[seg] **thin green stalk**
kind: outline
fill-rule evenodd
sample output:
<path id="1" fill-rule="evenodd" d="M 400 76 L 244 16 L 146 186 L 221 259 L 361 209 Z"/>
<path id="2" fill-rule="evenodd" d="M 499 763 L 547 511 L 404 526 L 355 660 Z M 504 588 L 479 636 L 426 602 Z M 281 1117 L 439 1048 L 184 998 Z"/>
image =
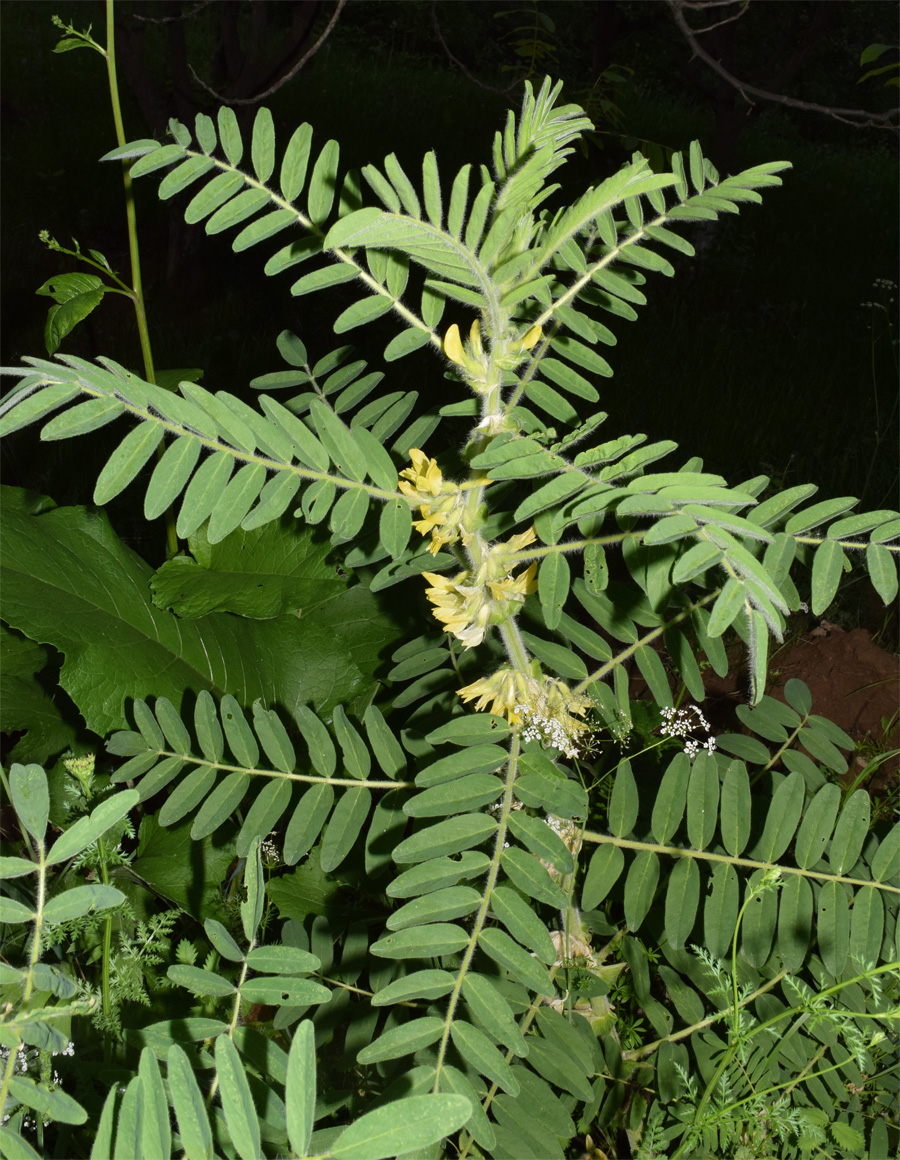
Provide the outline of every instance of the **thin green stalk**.
<path id="1" fill-rule="evenodd" d="M 134 305 L 144 366 L 144 378 L 151 383 L 155 383 L 156 379 L 148 326 L 142 282 L 135 204 L 129 160 L 122 160 L 122 169 L 131 273 L 132 300 Z M 126 143 L 118 88 L 115 47 L 114 0 L 106 0 L 106 48 L 103 54 L 106 62 L 108 81 L 117 145 L 121 147 Z M 175 556 L 179 550 L 174 511 L 170 505 L 165 514 L 168 555 Z M 165 449 L 160 445 L 157 452 L 157 460 L 161 459 Z"/>

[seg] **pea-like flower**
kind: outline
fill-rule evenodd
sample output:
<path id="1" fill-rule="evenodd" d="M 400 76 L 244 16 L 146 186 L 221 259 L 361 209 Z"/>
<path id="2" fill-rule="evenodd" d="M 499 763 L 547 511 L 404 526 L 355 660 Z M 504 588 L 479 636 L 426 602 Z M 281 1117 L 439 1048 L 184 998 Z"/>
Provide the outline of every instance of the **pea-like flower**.
<path id="1" fill-rule="evenodd" d="M 572 758 L 578 756 L 582 736 L 590 730 L 588 724 L 576 718 L 584 716 L 591 704 L 587 697 L 574 693 L 560 680 L 540 674 L 536 675 L 506 667 L 488 677 L 480 679 L 456 692 L 466 702 L 478 698 L 474 709 L 481 711 L 490 706 L 489 712 L 505 717 L 513 725 L 522 726 L 522 740 L 540 740 L 555 747 L 566 756 Z"/>
<path id="2" fill-rule="evenodd" d="M 444 479 L 436 461 L 425 455 L 421 450 L 414 448 L 410 451 L 412 466 L 400 472 L 399 490 L 410 499 L 418 503 L 421 519 L 413 522 L 415 529 L 423 536 L 431 535 L 429 550 L 435 556 L 444 544 L 455 542 L 460 536 L 459 521 L 464 512 L 464 494 L 458 485 Z"/>

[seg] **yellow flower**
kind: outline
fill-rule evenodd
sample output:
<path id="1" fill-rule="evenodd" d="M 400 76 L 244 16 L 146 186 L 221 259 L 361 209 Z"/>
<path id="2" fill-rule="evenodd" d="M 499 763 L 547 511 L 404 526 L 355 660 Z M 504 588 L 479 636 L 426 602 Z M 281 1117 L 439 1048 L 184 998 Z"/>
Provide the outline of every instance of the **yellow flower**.
<path id="1" fill-rule="evenodd" d="M 490 704 L 490 712 L 505 717 L 513 725 L 523 726 L 522 737 L 524 741 L 539 740 L 556 748 L 569 757 L 577 757 L 581 735 L 589 731 L 589 726 L 572 715 L 584 716 L 591 703 L 587 697 L 572 693 L 562 681 L 542 674 L 535 676 L 522 671 L 504 668 L 457 691 L 465 703 L 478 697 L 475 709 L 480 712 Z"/>
<path id="2" fill-rule="evenodd" d="M 401 479 L 412 481 L 411 483 L 401 482 L 399 486 L 401 491 L 412 498 L 419 494 L 427 494 L 433 497 L 439 495 L 442 489 L 443 479 L 436 460 L 428 458 L 421 450 L 414 448 L 410 450 L 412 466 L 400 472 Z"/>
<path id="3" fill-rule="evenodd" d="M 432 536 L 428 549 L 435 556 L 443 544 L 455 542 L 459 537 L 459 522 L 464 509 L 464 497 L 458 485 L 444 479 L 436 461 L 428 457 L 420 449 L 412 448 L 410 452 L 412 466 L 400 472 L 399 490 L 409 499 L 419 505 L 421 519 L 413 523 L 419 534 Z"/>

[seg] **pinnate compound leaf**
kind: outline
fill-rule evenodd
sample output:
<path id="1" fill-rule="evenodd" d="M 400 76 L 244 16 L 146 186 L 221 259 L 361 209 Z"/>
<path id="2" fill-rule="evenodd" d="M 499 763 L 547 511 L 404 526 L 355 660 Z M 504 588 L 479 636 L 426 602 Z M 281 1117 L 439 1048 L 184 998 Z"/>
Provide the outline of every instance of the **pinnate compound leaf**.
<path id="1" fill-rule="evenodd" d="M 430 1094 L 402 1099 L 363 1115 L 343 1131 L 330 1146 L 330 1153 L 337 1160 L 389 1160 L 420 1148 L 426 1148 L 461 1128 L 471 1116 L 471 1103 L 466 1097 L 453 1094 Z"/>

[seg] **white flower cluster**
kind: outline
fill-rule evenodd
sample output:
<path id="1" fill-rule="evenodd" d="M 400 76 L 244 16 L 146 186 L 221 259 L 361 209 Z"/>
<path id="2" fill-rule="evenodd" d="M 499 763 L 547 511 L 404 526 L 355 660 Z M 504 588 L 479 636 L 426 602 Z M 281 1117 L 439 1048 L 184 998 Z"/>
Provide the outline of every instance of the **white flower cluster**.
<path id="1" fill-rule="evenodd" d="M 522 720 L 525 726 L 521 735 L 523 742 L 538 740 L 545 744 L 552 745 L 568 758 L 577 758 L 581 753 L 561 722 L 553 716 L 544 716 L 526 704 L 520 703 L 515 705 L 514 711 Z"/>
<path id="2" fill-rule="evenodd" d="M 884 278 L 876 278 L 873 282 L 873 288 L 877 291 L 890 295 L 897 290 L 897 284 L 890 279 Z M 874 308 L 885 309 L 884 302 L 865 301 L 859 304 L 864 308 Z M 894 297 L 889 297 L 888 302 L 893 303 Z"/>
<path id="3" fill-rule="evenodd" d="M 711 731 L 711 727 L 700 709 L 696 706 L 687 706 L 686 708 L 662 707 L 663 724 L 660 729 L 662 737 L 671 737 L 684 740 L 684 753 L 691 758 L 695 757 L 702 746 L 711 756 L 716 750 L 715 738 Z M 701 743 L 691 736 L 699 727 L 707 732 L 706 742 Z"/>
<path id="4" fill-rule="evenodd" d="M 36 1048 L 28 1048 L 23 1044 L 17 1049 L 14 1067 L 13 1075 L 25 1075 L 32 1066 L 39 1072 L 40 1068 L 39 1054 Z M 0 1047 L 0 1064 L 5 1068 L 12 1050 L 6 1047 Z M 60 1054 L 68 1056 L 74 1056 L 74 1043 L 69 1041 L 66 1048 L 61 1052 L 51 1052 L 54 1057 Z M 54 1067 L 51 1077 L 51 1084 L 55 1087 L 61 1084 L 61 1078 Z M 23 1128 L 34 1130 L 36 1121 L 27 1117 L 22 1120 Z M 11 1117 L 11 1113 L 5 1113 L 0 1121 L 0 1126 L 6 1125 Z M 44 1127 L 48 1126 L 50 1120 L 44 1120 Z"/>

